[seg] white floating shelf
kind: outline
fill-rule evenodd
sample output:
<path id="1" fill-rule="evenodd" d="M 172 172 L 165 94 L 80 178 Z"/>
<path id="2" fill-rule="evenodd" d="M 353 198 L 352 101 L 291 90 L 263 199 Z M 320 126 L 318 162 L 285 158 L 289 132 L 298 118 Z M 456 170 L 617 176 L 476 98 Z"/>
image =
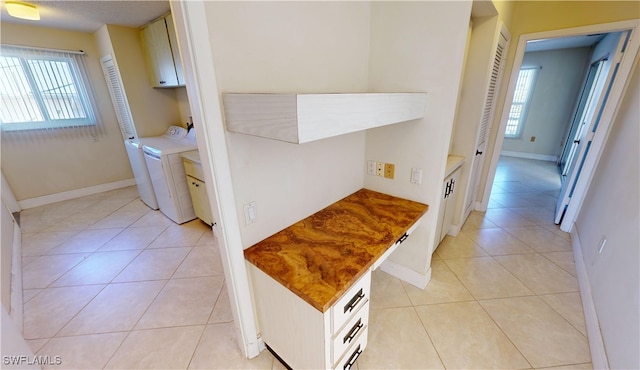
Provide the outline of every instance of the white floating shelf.
<path id="1" fill-rule="evenodd" d="M 355 94 L 223 94 L 223 101 L 225 112 L 227 130 L 240 133 L 300 144 L 349 133 L 420 118 L 424 117 L 426 102 L 426 93 L 359 93 Z"/>

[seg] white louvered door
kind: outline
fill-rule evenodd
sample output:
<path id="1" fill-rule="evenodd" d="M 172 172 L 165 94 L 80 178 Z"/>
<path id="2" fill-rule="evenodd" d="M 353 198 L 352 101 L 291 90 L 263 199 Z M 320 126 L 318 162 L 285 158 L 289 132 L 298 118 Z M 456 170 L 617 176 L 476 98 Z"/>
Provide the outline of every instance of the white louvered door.
<path id="1" fill-rule="evenodd" d="M 101 58 L 101 63 L 103 71 L 120 128 L 124 140 L 137 140 L 137 135 L 133 119 L 123 85 L 121 76 L 118 69 L 111 56 L 108 55 Z"/>
<path id="2" fill-rule="evenodd" d="M 465 206 L 465 210 L 470 211 L 473 204 L 477 197 L 481 174 L 484 162 L 484 156 L 489 138 L 490 131 L 495 109 L 495 100 L 496 100 L 504 67 L 508 44 L 508 40 L 504 33 L 505 32 L 501 32 L 496 47 L 484 104 L 481 120 L 479 124 L 478 135 L 476 142 L 475 158 L 473 158 L 473 162 L 471 175 L 472 196 L 468 197 L 468 202 Z"/>

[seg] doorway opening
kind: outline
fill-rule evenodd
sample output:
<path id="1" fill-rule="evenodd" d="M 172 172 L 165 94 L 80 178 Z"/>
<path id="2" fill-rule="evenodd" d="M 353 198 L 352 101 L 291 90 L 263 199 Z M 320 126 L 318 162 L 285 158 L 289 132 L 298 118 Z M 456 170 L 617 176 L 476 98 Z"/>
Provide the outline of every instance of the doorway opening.
<path id="1" fill-rule="evenodd" d="M 626 22 L 619 22 L 614 24 L 585 27 L 569 30 L 560 30 L 522 36 L 516 55 L 513 71 L 535 67 L 540 68 L 528 116 L 523 120 L 524 124 L 517 139 L 506 137 L 506 127 L 510 117 L 512 103 L 516 93 L 517 73 L 512 74 L 495 145 L 482 206 L 488 207 L 499 161 L 507 156 L 541 160 L 552 162 L 557 166 L 557 175 L 561 185 L 553 217 L 554 222 L 564 231 L 570 231 L 578 212 L 607 136 L 619 101 L 622 96 L 638 47 L 630 36 L 636 26 Z M 558 72 L 557 63 L 550 57 L 546 65 L 539 64 L 542 54 L 564 53 L 571 56 L 558 56 L 569 61 L 564 73 Z M 557 95 L 562 86 L 571 83 L 566 76 L 577 71 L 579 76 L 565 92 L 564 101 Z M 552 75 L 551 83 L 544 87 L 541 80 Z M 580 48 L 584 57 L 580 63 L 575 62 L 580 54 Z M 547 116 L 557 110 L 553 119 Z"/>

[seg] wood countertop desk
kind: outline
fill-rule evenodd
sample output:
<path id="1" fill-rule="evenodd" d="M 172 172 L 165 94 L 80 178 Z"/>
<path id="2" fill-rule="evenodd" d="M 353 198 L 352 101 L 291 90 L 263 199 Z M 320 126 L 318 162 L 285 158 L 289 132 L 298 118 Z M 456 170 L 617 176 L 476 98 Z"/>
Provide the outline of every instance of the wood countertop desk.
<path id="1" fill-rule="evenodd" d="M 365 189 L 356 192 L 248 248 L 244 252 L 245 258 L 251 263 L 280 283 L 321 312 L 327 311 L 356 281 L 426 213 L 428 206 L 424 204 Z"/>

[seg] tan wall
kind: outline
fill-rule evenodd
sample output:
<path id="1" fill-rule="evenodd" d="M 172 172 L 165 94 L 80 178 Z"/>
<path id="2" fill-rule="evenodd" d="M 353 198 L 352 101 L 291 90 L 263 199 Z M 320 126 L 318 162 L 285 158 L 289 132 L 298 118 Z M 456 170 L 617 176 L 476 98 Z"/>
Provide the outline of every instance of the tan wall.
<path id="1" fill-rule="evenodd" d="M 99 61 L 100 57 L 93 36 L 88 33 L 68 31 L 6 23 L 2 23 L 1 43 L 72 50 L 84 50 L 91 80 L 96 96 L 99 111 L 104 127 L 96 142 L 89 137 L 81 137 L 61 135 L 51 138 L 40 137 L 17 140 L 8 140 L 8 135 L 2 136 L 2 170 L 17 199 L 21 200 L 129 179 L 132 175 L 120 132 Z"/>
<path id="2" fill-rule="evenodd" d="M 110 53 L 116 61 L 121 75 L 138 136 L 142 137 L 163 135 L 169 125 L 184 125 L 185 121 L 181 117 L 175 89 L 155 89 L 151 86 L 138 29 L 105 24 L 96 34 L 96 38 L 99 42 L 100 57 Z"/>

